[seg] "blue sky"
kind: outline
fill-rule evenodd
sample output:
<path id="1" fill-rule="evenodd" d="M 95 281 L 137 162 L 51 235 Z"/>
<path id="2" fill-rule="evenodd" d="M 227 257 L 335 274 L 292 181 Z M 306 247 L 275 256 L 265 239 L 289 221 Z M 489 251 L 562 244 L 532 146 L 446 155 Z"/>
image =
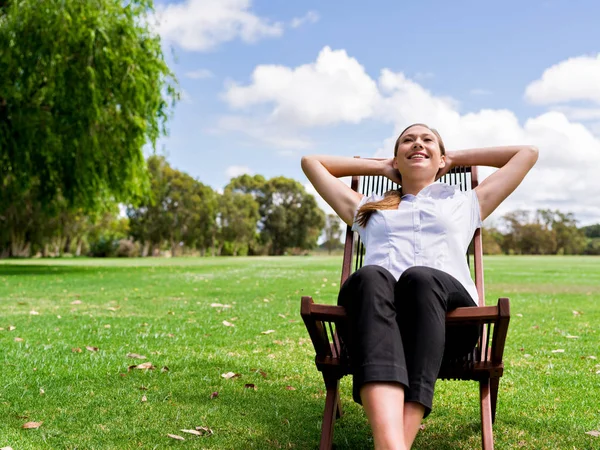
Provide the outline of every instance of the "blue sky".
<path id="1" fill-rule="evenodd" d="M 600 188 L 595 175 L 600 166 L 600 29 L 596 24 L 600 13 L 600 2 L 590 0 L 462 1 L 421 0 L 417 2 L 381 1 L 195 0 L 157 1 L 158 29 L 185 96 L 172 113 L 169 137 L 160 140 L 159 149 L 173 165 L 216 189 L 224 188 L 232 174 L 247 172 L 269 177 L 283 175 L 307 183 L 300 169 L 300 156 L 311 153 L 371 156 L 391 155 L 390 142 L 401 127 L 420 120 L 440 129 L 449 149 L 519 143 L 538 145 L 541 159 L 525 184 L 506 202 L 497 214 L 516 208 L 550 208 L 574 212 L 583 224 L 600 222 Z"/>

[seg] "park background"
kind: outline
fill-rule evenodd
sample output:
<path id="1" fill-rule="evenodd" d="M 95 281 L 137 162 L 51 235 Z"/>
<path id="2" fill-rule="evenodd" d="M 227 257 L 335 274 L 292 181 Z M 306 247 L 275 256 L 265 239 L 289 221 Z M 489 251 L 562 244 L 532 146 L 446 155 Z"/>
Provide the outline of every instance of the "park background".
<path id="1" fill-rule="evenodd" d="M 426 122 L 440 131 L 448 149 L 517 144 L 537 145 L 541 157 L 527 179 L 483 226 L 488 304 L 501 295 L 511 297 L 513 315 L 506 352 L 507 374 L 502 381 L 496 439 L 499 448 L 595 448 L 600 433 L 598 345 L 600 254 L 600 58 L 597 2 L 552 0 L 484 2 L 343 2 L 240 0 L 89 0 L 0 0 L 0 299 L 0 446 L 19 448 L 127 448 L 177 445 L 180 441 L 166 436 L 197 427 L 208 428 L 184 443 L 195 448 L 313 448 L 317 443 L 323 397 L 310 346 L 298 313 L 300 294 L 334 304 L 339 281 L 341 225 L 307 182 L 299 167 L 302 154 L 390 157 L 395 136 L 409 123 Z M 432 415 L 416 444 L 420 448 L 475 448 L 479 444 L 475 387 L 441 383 L 438 416 Z M 350 403 L 347 386 L 342 398 L 349 407 L 335 434 L 338 448 L 370 447 L 368 427 L 359 408 Z"/>

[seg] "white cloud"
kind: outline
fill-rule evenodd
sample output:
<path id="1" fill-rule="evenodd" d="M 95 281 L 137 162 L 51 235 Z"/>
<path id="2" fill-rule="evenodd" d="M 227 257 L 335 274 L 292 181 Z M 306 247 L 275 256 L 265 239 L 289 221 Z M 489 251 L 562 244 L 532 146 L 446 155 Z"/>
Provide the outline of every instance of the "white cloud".
<path id="1" fill-rule="evenodd" d="M 557 106 L 552 108 L 553 111 L 561 112 L 570 119 L 573 120 L 587 121 L 590 120 L 600 120 L 600 108 L 588 108 L 565 106 Z"/>
<path id="2" fill-rule="evenodd" d="M 210 51 L 220 44 L 239 38 L 246 42 L 251 43 L 263 38 L 282 36 L 283 30 L 283 24 L 279 22 L 273 22 L 266 18 L 260 17 L 250 11 L 251 0 L 186 0 L 182 2 L 158 6 L 155 18 L 157 30 L 163 38 L 178 45 L 188 51 Z"/>
<path id="3" fill-rule="evenodd" d="M 314 11 L 308 11 L 304 16 L 297 18 L 292 19 L 291 23 L 290 21 L 290 26 L 293 28 L 297 28 L 307 23 L 315 23 L 319 21 L 320 17 L 318 13 Z"/>
<path id="4" fill-rule="evenodd" d="M 214 76 L 212 72 L 210 70 L 206 69 L 198 69 L 196 70 L 187 72 L 183 75 L 187 78 L 194 79 L 204 79 L 211 78 Z"/>
<path id="5" fill-rule="evenodd" d="M 252 83 L 246 87 L 231 82 L 223 96 L 232 108 L 241 109 L 263 104 L 273 105 L 271 119 L 308 127 L 330 125 L 342 122 L 357 123 L 366 118 L 373 116 L 379 100 L 379 93 L 376 84 L 354 58 L 350 58 L 344 50 L 334 51 L 325 46 L 314 63 L 306 64 L 292 69 L 284 66 L 264 65 L 256 67 L 252 75 Z"/>
<path id="6" fill-rule="evenodd" d="M 578 100 L 591 101 L 600 104 L 600 54 L 595 57 L 583 56 L 572 58 L 561 62 L 545 70 L 541 78 L 533 82 L 526 88 L 525 97 L 530 101 L 536 104 L 548 104 L 563 103 Z"/>
<path id="7" fill-rule="evenodd" d="M 235 166 L 230 166 L 226 169 L 225 173 L 229 178 L 233 178 L 246 174 L 253 175 L 253 171 L 251 171 L 251 169 L 246 166 L 241 166 L 233 165 Z"/>
<path id="8" fill-rule="evenodd" d="M 231 107 L 246 110 L 254 125 L 245 130 L 248 134 L 262 140 L 273 139 L 272 132 L 276 131 L 278 140 L 287 141 L 289 148 L 307 141 L 297 142 L 298 130 L 342 123 L 358 123 L 368 119 L 390 124 L 393 129 L 381 148 L 373 150 L 376 156 L 392 156 L 394 140 L 400 131 L 410 123 L 423 122 L 435 127 L 440 131 L 449 150 L 466 148 L 521 144 L 536 145 L 540 150 L 540 160 L 516 192 L 505 201 L 494 217 L 517 208 L 537 209 L 550 208 L 573 213 L 584 223 L 600 220 L 600 186 L 597 169 L 600 165 L 600 140 L 594 133 L 598 131 L 577 121 L 574 116 L 595 118 L 597 113 L 572 110 L 552 111 L 521 121 L 512 111 L 485 109 L 474 113 L 460 114 L 457 100 L 436 95 L 403 74 L 384 69 L 377 80 L 370 77 L 361 65 L 342 50 L 335 50 L 325 47 L 319 54 L 315 62 L 294 68 L 282 66 L 259 66 L 253 71 L 251 84 L 244 86 L 233 84 L 228 87 L 224 97 Z M 494 171 L 486 168 L 481 171 L 484 177 Z M 594 100 L 594 92 L 588 92 L 589 96 L 581 99 Z"/>
<path id="9" fill-rule="evenodd" d="M 313 145 L 311 140 L 301 136 L 292 128 L 281 126 L 266 119 L 263 120 L 251 117 L 230 115 L 221 117 L 218 121 L 216 132 L 221 133 L 225 132 L 228 133 L 233 132 L 243 134 L 269 146 L 277 148 L 283 151 L 288 151 L 302 149 L 309 149 Z"/>

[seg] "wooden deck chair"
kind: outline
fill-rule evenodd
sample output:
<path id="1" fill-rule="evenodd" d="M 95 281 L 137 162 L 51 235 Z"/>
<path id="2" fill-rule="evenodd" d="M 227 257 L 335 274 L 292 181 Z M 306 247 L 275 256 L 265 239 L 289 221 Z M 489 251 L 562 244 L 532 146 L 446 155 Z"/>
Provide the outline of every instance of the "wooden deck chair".
<path id="1" fill-rule="evenodd" d="M 447 314 L 447 326 L 457 326 L 477 324 L 480 328 L 480 339 L 474 351 L 460 360 L 445 361 L 438 375 L 439 379 L 471 380 L 479 382 L 482 437 L 482 449 L 489 450 L 494 448 L 492 428 L 495 417 L 499 380 L 503 373 L 503 354 L 510 316 L 508 298 L 500 298 L 496 306 L 485 306 L 481 230 L 477 229 L 470 247 L 474 268 L 475 281 L 479 298 L 479 307 L 459 308 Z M 306 296 L 301 298 L 301 314 L 316 351 L 315 363 L 318 370 L 322 372 L 326 388 L 326 396 L 320 443 L 320 450 L 329 450 L 332 445 L 335 419 L 342 415 L 339 393 L 339 380 L 351 372 L 344 334 L 346 317 L 345 308 L 338 306 L 313 303 L 312 297 Z M 341 285 L 345 282 L 352 270 L 356 270 L 362 266 L 364 249 L 359 236 L 347 227 L 341 278 Z M 478 185 L 477 167 L 456 167 L 439 181 L 459 186 L 461 190 L 470 190 Z M 399 187 L 386 178 L 370 176 L 361 178 L 354 176 L 351 185 L 355 190 L 367 195 L 375 192 L 380 194 Z"/>

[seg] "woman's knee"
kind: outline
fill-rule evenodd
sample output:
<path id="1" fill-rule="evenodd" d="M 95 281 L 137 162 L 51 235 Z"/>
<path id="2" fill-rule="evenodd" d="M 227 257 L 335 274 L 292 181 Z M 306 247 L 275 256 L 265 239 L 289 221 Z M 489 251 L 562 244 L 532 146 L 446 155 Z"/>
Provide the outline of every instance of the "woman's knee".
<path id="1" fill-rule="evenodd" d="M 381 300 L 386 301 L 393 301 L 394 286 L 397 281 L 390 272 L 382 267 L 374 265 L 367 265 L 359 269 L 350 276 L 342 286 L 338 300 L 338 304 L 346 305 L 351 301 L 354 303 L 362 301 L 364 299 L 368 298 L 370 302 Z"/>
<path id="2" fill-rule="evenodd" d="M 395 298 L 405 304 L 408 302 L 412 304 L 439 303 L 438 295 L 435 294 L 437 283 L 435 273 L 436 269 L 423 266 L 415 266 L 409 268 L 402 273 L 395 287 Z"/>
<path id="3" fill-rule="evenodd" d="M 434 271 L 437 270 L 430 267 L 422 266 L 414 266 L 405 270 L 401 275 L 398 281 L 398 285 L 404 286 L 409 285 L 418 285 L 431 286 L 434 281 Z"/>

